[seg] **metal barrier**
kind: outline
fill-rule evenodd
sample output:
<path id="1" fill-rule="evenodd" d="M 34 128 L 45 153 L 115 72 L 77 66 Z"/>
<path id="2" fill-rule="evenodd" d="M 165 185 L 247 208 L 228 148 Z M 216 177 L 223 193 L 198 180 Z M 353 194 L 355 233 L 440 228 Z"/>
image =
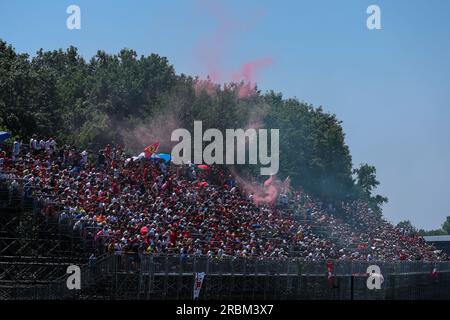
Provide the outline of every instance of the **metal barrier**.
<path id="1" fill-rule="evenodd" d="M 194 257 L 182 258 L 174 256 L 161 256 L 149 254 L 118 254 L 99 257 L 96 262 L 81 266 L 81 290 L 68 290 L 66 284 L 68 275 L 64 275 L 58 280 L 46 285 L 37 283 L 17 284 L 6 289 L 0 286 L 0 299 L 57 299 L 192 299 L 192 289 L 196 272 L 205 272 L 205 278 L 200 299 L 450 299 L 450 263 L 404 262 L 393 263 L 379 262 L 365 262 L 333 261 L 333 280 L 331 286 L 327 273 L 327 262 L 311 262 L 298 259 L 268 259 L 234 258 L 213 259 L 205 257 Z M 367 269 L 371 264 L 379 266 L 384 279 L 380 290 L 369 290 L 366 285 L 368 276 Z M 434 278 L 430 273 L 434 266 L 437 270 L 437 274 Z"/>
<path id="2" fill-rule="evenodd" d="M 234 258 L 213 259 L 205 257 L 193 257 L 183 258 L 172 256 L 162 256 L 146 254 L 103 255 L 95 264 L 83 266 L 81 277 L 82 289 L 70 291 L 64 287 L 66 276 L 46 289 L 41 288 L 40 293 L 49 295 L 52 290 L 58 292 L 58 299 L 192 299 L 192 291 L 196 272 L 205 272 L 205 278 L 200 299 L 209 299 L 367 299 L 450 299 L 450 264 L 446 262 L 432 264 L 424 262 L 400 262 L 396 263 L 333 261 L 333 280 L 331 286 L 327 273 L 326 262 L 309 262 L 298 259 L 268 259 Z M 380 290 L 369 290 L 366 285 L 368 276 L 367 269 L 371 265 L 379 265 L 384 279 Z M 438 269 L 437 277 L 432 277 L 430 273 L 432 265 Z M 34 296 L 39 299 L 44 296 Z"/>
<path id="3" fill-rule="evenodd" d="M 303 260 L 299 258 L 280 259 L 272 258 L 233 257 L 213 258 L 209 258 L 204 256 L 198 257 L 186 257 L 150 254 L 122 254 L 118 255 L 109 255 L 109 263 L 116 263 L 116 272 L 149 272 L 150 269 L 154 273 L 180 273 L 205 272 L 208 274 L 270 274 L 301 275 L 322 275 L 327 273 L 326 261 L 313 262 Z M 407 261 L 392 262 L 374 261 L 330 261 L 333 265 L 333 275 L 338 276 L 361 275 L 366 274 L 368 267 L 374 265 L 380 267 L 382 273 L 398 275 L 419 273 L 428 275 L 434 266 L 440 272 L 450 272 L 450 262 L 439 262 Z"/>

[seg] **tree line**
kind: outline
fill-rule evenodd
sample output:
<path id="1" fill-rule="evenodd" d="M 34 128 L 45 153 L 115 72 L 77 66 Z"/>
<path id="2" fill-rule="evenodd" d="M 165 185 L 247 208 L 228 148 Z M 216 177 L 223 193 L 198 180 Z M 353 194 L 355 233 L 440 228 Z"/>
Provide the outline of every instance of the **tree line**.
<path id="1" fill-rule="evenodd" d="M 414 227 L 410 220 L 408 220 L 400 221 L 397 225 L 397 227 L 402 228 L 409 231 L 410 233 L 422 236 L 431 236 L 446 235 L 450 235 L 450 216 L 447 216 L 446 219 L 441 226 L 441 228 L 434 229 L 428 230 L 422 229 L 418 229 Z"/>

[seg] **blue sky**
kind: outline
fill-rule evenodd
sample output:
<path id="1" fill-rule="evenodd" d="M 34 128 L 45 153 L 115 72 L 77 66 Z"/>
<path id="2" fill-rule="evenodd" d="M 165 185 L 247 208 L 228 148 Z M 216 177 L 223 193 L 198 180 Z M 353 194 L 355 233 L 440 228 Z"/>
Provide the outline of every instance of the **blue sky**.
<path id="1" fill-rule="evenodd" d="M 355 166 L 365 161 L 376 166 L 381 184 L 378 191 L 391 199 L 384 211 L 386 218 L 394 223 L 409 218 L 417 227 L 438 228 L 450 211 L 450 77 L 450 1 L 442 0 L 364 0 L 220 1 L 216 5 L 223 14 L 214 14 L 207 0 L 115 1 L 56 0 L 50 1 L 0 1 L 0 37 L 13 45 L 18 51 L 32 54 L 41 47 L 48 50 L 76 46 L 84 57 L 90 58 L 99 48 L 114 54 L 124 47 L 135 49 L 139 54 L 157 53 L 167 57 L 179 73 L 204 76 L 209 72 L 199 48 L 211 46 L 220 49 L 218 64 L 223 70 L 237 71 L 242 63 L 271 56 L 273 63 L 258 72 L 256 80 L 262 90 L 274 89 L 287 97 L 296 97 L 337 115 L 342 121 Z M 367 30 L 366 25 L 366 8 L 375 3 L 381 8 L 382 30 Z M 66 25 L 66 9 L 71 3 L 81 7 L 81 30 L 67 30 Z M 234 23 L 223 38 L 213 40 L 224 16 Z"/>

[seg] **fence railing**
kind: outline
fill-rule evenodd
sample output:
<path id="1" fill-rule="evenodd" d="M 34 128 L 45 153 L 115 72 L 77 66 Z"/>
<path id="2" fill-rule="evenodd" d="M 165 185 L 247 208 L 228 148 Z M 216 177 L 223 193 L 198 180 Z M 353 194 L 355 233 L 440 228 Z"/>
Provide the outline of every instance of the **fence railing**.
<path id="1" fill-rule="evenodd" d="M 328 273 L 327 263 L 331 263 L 333 267 L 332 275 L 337 276 L 347 276 L 351 275 L 362 276 L 366 275 L 368 267 L 375 265 L 379 267 L 383 275 L 400 274 L 430 273 L 434 268 L 439 272 L 450 272 L 450 262 L 442 262 L 406 261 L 393 262 L 373 261 L 369 262 L 363 261 L 306 261 L 298 258 L 278 259 L 274 258 L 228 257 L 223 258 L 195 257 L 186 257 L 150 254 L 113 254 L 105 255 L 101 262 L 96 263 L 94 268 L 99 268 L 105 271 L 121 272 L 126 273 L 135 272 L 157 274 L 171 274 L 203 272 L 212 275 L 260 274 L 293 275 L 324 275 Z"/>
<path id="2" fill-rule="evenodd" d="M 207 285 L 211 285 L 215 281 L 230 281 L 235 284 L 251 277 L 255 279 L 274 279 L 269 281 L 280 282 L 279 292 L 272 288 L 274 297 L 283 296 L 282 286 L 303 281 L 307 287 L 296 287 L 297 294 L 312 294 L 312 288 L 317 298 L 349 298 L 354 296 L 362 298 L 386 298 L 388 294 L 395 298 L 433 297 L 437 294 L 433 288 L 449 287 L 450 262 L 435 263 L 402 261 L 403 262 L 375 262 L 333 261 L 333 277 L 340 279 L 339 296 L 333 297 L 331 288 L 327 286 L 328 273 L 326 262 L 314 262 L 295 259 L 278 259 L 226 258 L 220 259 L 204 257 L 191 257 L 183 258 L 172 256 L 160 256 L 152 254 L 107 254 L 81 267 L 81 290 L 68 290 L 66 282 L 69 275 L 64 275 L 60 279 L 49 284 L 19 285 L 10 288 L 10 296 L 19 299 L 25 298 L 40 299 L 77 299 L 91 297 L 85 292 L 91 292 L 92 296 L 98 298 L 96 290 L 106 290 L 107 296 L 121 298 L 121 294 L 128 294 L 127 297 L 146 298 L 158 298 L 157 293 L 146 292 L 142 297 L 138 291 L 142 280 L 146 283 L 163 283 L 169 281 L 191 287 L 196 272 L 205 272 Z M 364 287 L 367 276 L 367 267 L 377 264 L 384 279 L 383 289 L 378 296 Z M 121 291 L 120 287 L 126 287 L 125 283 L 129 277 L 136 280 L 131 280 L 131 294 Z M 436 269 L 440 277 L 438 282 L 430 274 L 432 267 Z M 261 290 L 255 287 L 251 290 Z"/>

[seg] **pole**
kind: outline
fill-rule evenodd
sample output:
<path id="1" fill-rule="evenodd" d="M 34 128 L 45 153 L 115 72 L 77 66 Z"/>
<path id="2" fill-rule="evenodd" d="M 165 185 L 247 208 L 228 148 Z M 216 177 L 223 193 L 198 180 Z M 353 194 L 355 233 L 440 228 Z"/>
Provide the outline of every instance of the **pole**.
<path id="1" fill-rule="evenodd" d="M 351 275 L 351 281 L 350 286 L 351 288 L 350 287 L 351 293 L 350 300 L 354 300 L 354 275 Z"/>

